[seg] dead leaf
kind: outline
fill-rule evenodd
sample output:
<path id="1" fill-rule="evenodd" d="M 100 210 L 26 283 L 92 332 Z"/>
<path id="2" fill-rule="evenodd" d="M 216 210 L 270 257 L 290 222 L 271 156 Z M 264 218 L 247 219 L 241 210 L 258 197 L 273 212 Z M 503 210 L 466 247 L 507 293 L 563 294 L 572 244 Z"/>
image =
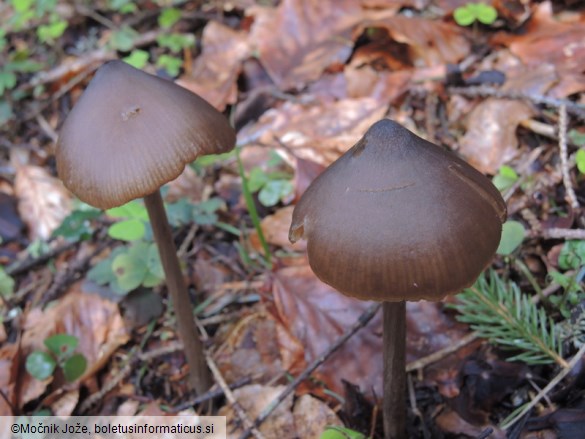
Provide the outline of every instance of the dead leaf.
<path id="1" fill-rule="evenodd" d="M 280 348 L 276 334 L 276 328 L 278 324 L 265 310 L 261 309 L 241 319 L 230 331 L 218 352 L 215 359 L 227 382 L 234 382 L 241 378 L 253 376 L 260 382 L 266 382 L 282 373 L 283 369 Z"/>
<path id="2" fill-rule="evenodd" d="M 237 98 L 237 79 L 242 67 L 242 62 L 249 57 L 251 51 L 248 41 L 248 36 L 246 32 L 234 30 L 213 20 L 208 23 L 203 31 L 202 40 L 202 54 L 195 59 L 191 73 L 180 78 L 177 83 L 206 99 L 210 103 L 222 112 L 227 105 L 235 103 Z"/>
<path id="3" fill-rule="evenodd" d="M 477 437 L 488 427 L 492 428 L 493 430 L 489 437 L 495 439 L 505 439 L 507 434 L 494 425 L 475 426 L 469 423 L 460 417 L 456 412 L 449 409 L 444 409 L 435 419 L 436 424 L 443 432 L 459 435 L 465 435 L 471 437 Z"/>
<path id="4" fill-rule="evenodd" d="M 519 57 L 525 65 L 533 67 L 546 63 L 555 66 L 559 76 L 559 83 L 551 93 L 554 97 L 562 97 L 585 90 L 585 78 L 582 73 L 585 69 L 585 41 L 584 37 L 585 15 L 581 14 L 572 21 L 564 22 L 553 16 L 552 4 L 549 0 L 536 5 L 533 17 L 529 20 L 526 30 L 519 35 L 507 33 L 500 33 L 494 38 L 493 43 L 507 45 L 513 53 Z"/>
<path id="5" fill-rule="evenodd" d="M 11 404 L 15 405 L 16 397 L 14 393 L 18 375 L 19 361 L 20 359 L 18 343 L 4 344 L 0 349 L 0 389 L 6 398 Z M 4 398 L 0 398 L 0 419 L 5 416 L 13 415 L 11 407 Z"/>
<path id="6" fill-rule="evenodd" d="M 483 173 L 494 175 L 502 165 L 513 159 L 517 153 L 518 140 L 516 134 L 517 125 L 522 121 L 529 118 L 533 115 L 533 111 L 529 105 L 521 101 L 489 98 L 476 106 L 469 116 L 466 133 L 462 139 L 459 151 L 470 164 Z"/>
<path id="7" fill-rule="evenodd" d="M 43 168 L 32 165 L 22 165 L 17 168 L 15 180 L 15 193 L 18 199 L 18 210 L 21 217 L 29 228 L 29 235 L 31 240 L 40 239 L 44 240 L 48 239 L 53 231 L 60 225 L 62 221 L 71 211 L 71 196 L 59 179 L 53 177 Z"/>
<path id="8" fill-rule="evenodd" d="M 304 251 L 306 248 L 306 242 L 300 241 L 292 245 L 288 238 L 288 233 L 292 217 L 292 212 L 295 206 L 287 206 L 278 210 L 274 214 L 269 215 L 262 219 L 261 224 L 261 228 L 268 244 L 274 245 L 288 251 Z M 262 250 L 256 231 L 252 231 L 250 240 L 254 248 L 258 251 Z"/>
<path id="9" fill-rule="evenodd" d="M 255 419 L 261 412 L 268 405 L 284 390 L 285 386 L 280 386 L 272 387 L 255 384 L 242 387 L 233 391 L 234 396 L 250 419 Z M 298 437 L 295 433 L 295 429 L 294 420 L 292 412 L 293 394 L 290 394 L 272 413 L 259 427 L 259 431 L 263 434 L 266 439 L 278 439 Z M 231 407 L 225 406 L 219 410 L 218 416 L 227 416 L 227 424 L 228 438 L 238 438 L 243 431 L 240 425 L 241 423 Z"/>
<path id="10" fill-rule="evenodd" d="M 79 344 L 77 351 L 83 354 L 86 358 L 89 370 L 96 372 L 93 368 L 95 364 L 105 365 L 106 361 L 114 352 L 116 348 L 125 343 L 128 339 L 122 318 L 119 313 L 117 305 L 96 295 L 77 292 L 71 292 L 62 299 L 54 307 L 43 310 L 36 308 L 30 311 L 26 317 L 22 342 L 22 352 L 25 357 L 34 350 L 45 350 L 44 341 L 47 337 L 56 334 L 69 334 L 78 338 Z M 32 377 L 23 370 L 22 375 L 22 393 L 20 397 L 20 407 L 36 398 L 45 391 L 47 384 Z M 84 377 L 89 376 L 87 371 Z"/>
<path id="11" fill-rule="evenodd" d="M 362 312 L 369 306 L 370 302 L 361 301 L 344 296 L 317 279 L 308 266 L 296 266 L 280 269 L 274 274 L 273 289 L 276 311 L 279 319 L 299 341 L 304 348 L 306 362 L 310 362 L 320 355 L 349 327 L 354 324 Z M 351 338 L 318 369 L 315 375 L 326 384 L 329 389 L 339 393 L 343 391 L 342 380 L 357 383 L 369 393 L 373 390 L 381 396 L 382 384 L 382 346 L 381 319 L 378 315 L 364 328 L 359 331 Z"/>
<path id="12" fill-rule="evenodd" d="M 255 20 L 250 33 L 250 42 L 257 52 L 259 59 L 276 85 L 282 89 L 299 88 L 319 78 L 328 67 L 337 64 L 343 64 L 350 56 L 353 45 L 350 34 L 360 18 L 361 9 L 359 0 L 283 0 L 277 8 L 254 7 L 248 10 Z"/>
<path id="13" fill-rule="evenodd" d="M 393 41 L 407 45 L 411 65 L 417 67 L 429 67 L 438 65 L 458 62 L 470 53 L 470 45 L 464 35 L 464 31 L 458 25 L 416 17 L 407 17 L 403 15 L 395 15 L 390 11 L 375 11 L 364 14 L 364 20 L 355 31 L 354 35 L 358 35 L 368 28 L 380 28 L 385 30 Z M 384 49 L 379 48 L 378 54 Z"/>
<path id="14" fill-rule="evenodd" d="M 370 126 L 384 116 L 388 104 L 371 98 L 360 98 L 358 99 L 344 99 L 334 102 L 318 101 L 309 106 L 291 102 L 286 102 L 279 108 L 272 109 L 264 113 L 257 123 L 243 128 L 238 134 L 239 143 L 245 144 L 257 142 L 279 148 L 281 142 L 291 149 L 296 156 L 323 165 L 328 165 L 356 143 Z M 294 162 L 294 158 L 290 157 L 290 163 Z M 275 141 L 276 136 L 280 142 Z"/>
<path id="15" fill-rule="evenodd" d="M 326 427 L 334 425 L 343 426 L 343 424 L 336 414 L 322 401 L 306 393 L 300 397 L 295 404 L 293 411 L 294 420 L 296 428 L 297 437 L 305 439 L 319 439 Z"/>

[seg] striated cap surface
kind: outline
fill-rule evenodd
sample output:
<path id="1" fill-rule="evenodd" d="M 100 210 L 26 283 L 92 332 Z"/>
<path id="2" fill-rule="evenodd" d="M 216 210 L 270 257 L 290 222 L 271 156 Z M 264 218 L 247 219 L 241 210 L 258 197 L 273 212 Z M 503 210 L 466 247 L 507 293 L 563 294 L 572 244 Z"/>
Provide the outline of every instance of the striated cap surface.
<path id="1" fill-rule="evenodd" d="M 140 71 L 121 61 L 113 61 L 105 64 L 100 68 L 68 116 L 61 129 L 56 152 L 58 174 L 67 188 L 83 201 L 98 208 L 106 209 L 124 204 L 129 201 L 152 193 L 165 183 L 179 176 L 186 165 L 201 155 L 228 152 L 235 145 L 235 133 L 223 115 L 200 97 L 174 83 Z"/>
<path id="2" fill-rule="evenodd" d="M 320 279 L 344 294 L 366 300 L 391 301 L 414 300 L 437 300 L 471 285 L 490 262 L 499 244 L 503 222 L 506 217 L 506 205 L 499 192 L 485 176 L 456 156 L 417 136 L 397 123 L 389 120 L 382 120 L 370 127 L 361 140 L 324 171 L 304 193 L 294 210 L 289 238 L 292 242 L 306 238 L 310 266 Z"/>

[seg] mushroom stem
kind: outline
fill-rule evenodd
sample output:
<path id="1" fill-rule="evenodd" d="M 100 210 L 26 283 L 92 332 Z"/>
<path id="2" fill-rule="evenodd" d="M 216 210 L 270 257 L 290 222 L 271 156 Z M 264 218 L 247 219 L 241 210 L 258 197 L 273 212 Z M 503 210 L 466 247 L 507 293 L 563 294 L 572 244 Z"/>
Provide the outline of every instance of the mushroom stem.
<path id="1" fill-rule="evenodd" d="M 406 301 L 398 302 L 383 302 L 383 350 L 384 372 L 383 415 L 384 439 L 406 439 L 406 433 L 406 358 Z"/>
<path id="2" fill-rule="evenodd" d="M 201 340 L 193 318 L 193 307 L 189 297 L 180 267 L 176 249 L 160 192 L 160 190 L 144 197 L 145 205 L 149 216 L 154 238 L 157 243 L 162 265 L 165 273 L 167 288 L 170 294 L 173 304 L 177 320 L 179 334 L 184 346 L 185 353 L 190 370 L 189 374 L 191 387 L 199 394 L 206 392 L 211 386 L 211 375 L 207 368 Z"/>

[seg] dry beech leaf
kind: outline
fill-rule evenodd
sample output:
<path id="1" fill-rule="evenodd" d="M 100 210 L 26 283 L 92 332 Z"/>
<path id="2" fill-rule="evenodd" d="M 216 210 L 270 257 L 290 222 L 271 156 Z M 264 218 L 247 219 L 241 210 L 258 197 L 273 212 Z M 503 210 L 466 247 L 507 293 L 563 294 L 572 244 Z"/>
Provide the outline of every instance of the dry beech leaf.
<path id="1" fill-rule="evenodd" d="M 255 419 L 261 412 L 268 405 L 284 390 L 285 386 L 270 387 L 257 384 L 253 384 L 239 388 L 233 391 L 234 396 L 250 419 Z M 295 426 L 292 412 L 293 394 L 290 394 L 272 413 L 260 426 L 259 430 L 266 439 L 278 439 L 299 437 L 295 431 Z M 242 432 L 241 423 L 231 407 L 225 406 L 219 410 L 218 416 L 227 416 L 227 424 L 228 438 L 238 438 Z"/>
<path id="2" fill-rule="evenodd" d="M 282 322 L 299 341 L 304 348 L 307 363 L 315 359 L 327 349 L 344 331 L 355 323 L 360 315 L 369 306 L 371 302 L 360 301 L 343 295 L 317 279 L 308 266 L 280 268 L 274 275 L 273 292 L 278 320 Z M 378 314 L 368 325 L 353 336 L 316 371 L 315 375 L 333 391 L 343 394 L 342 379 L 357 384 L 371 396 L 372 389 L 381 396 L 382 386 L 382 336 L 381 319 Z"/>
<path id="3" fill-rule="evenodd" d="M 474 108 L 469 116 L 466 133 L 462 139 L 459 151 L 470 164 L 484 174 L 496 174 L 500 167 L 511 160 L 517 153 L 517 142 L 516 130 L 520 122 L 531 117 L 534 112 L 529 105 L 521 101 L 488 98 L 480 103 Z"/>
<path id="4" fill-rule="evenodd" d="M 491 428 L 493 431 L 489 437 L 495 439 L 502 439 L 506 438 L 506 434 L 495 425 L 490 425 L 476 426 L 471 424 L 462 418 L 454 411 L 448 408 L 442 411 L 435 419 L 437 425 L 443 432 L 454 434 L 458 436 L 463 435 L 466 437 L 479 437 L 487 428 Z"/>
<path id="5" fill-rule="evenodd" d="M 22 342 L 22 351 L 25 356 L 29 354 L 34 350 L 44 350 L 44 340 L 48 337 L 55 334 L 69 334 L 78 338 L 79 344 L 77 351 L 81 353 L 86 357 L 89 371 L 97 372 L 92 367 L 97 363 L 105 365 L 107 358 L 112 355 L 116 348 L 127 342 L 128 336 L 117 305 L 96 295 L 71 292 L 63 298 L 54 306 L 43 311 L 37 308 L 30 311 L 26 317 Z M 41 395 L 45 390 L 47 383 L 39 381 L 23 371 L 22 394 L 20 400 L 21 406 Z M 88 377 L 87 371 L 83 376 Z"/>
<path id="6" fill-rule="evenodd" d="M 18 343 L 4 344 L 0 349 L 0 389 L 11 404 L 14 404 L 15 398 L 15 387 L 18 375 L 19 361 L 20 360 Z M 0 419 L 4 416 L 9 416 L 13 414 L 11 408 L 4 398 L 0 398 Z"/>
<path id="7" fill-rule="evenodd" d="M 277 246 L 288 251 L 304 251 L 306 248 L 306 241 L 300 241 L 294 244 L 290 243 L 288 236 L 289 229 L 292 218 L 292 212 L 295 206 L 287 206 L 276 211 L 274 214 L 266 216 L 261 222 L 261 227 L 267 243 Z M 257 251 L 261 251 L 262 247 L 255 231 L 252 231 L 250 238 L 251 243 Z"/>
<path id="8" fill-rule="evenodd" d="M 535 6 L 535 13 L 528 23 L 525 31 L 520 34 L 499 33 L 492 41 L 496 44 L 504 44 L 528 66 L 534 67 L 546 63 L 554 65 L 559 75 L 559 82 L 551 93 L 553 96 L 562 97 L 585 90 L 585 78 L 582 73 L 585 69 L 585 42 L 584 37 L 585 15 L 581 13 L 578 19 L 568 22 L 561 21 L 552 15 L 552 2 L 547 1 Z"/>
<path id="9" fill-rule="evenodd" d="M 456 63 L 462 59 L 470 53 L 470 45 L 464 36 L 464 31 L 458 25 L 423 18 L 395 15 L 391 12 L 385 11 L 364 13 L 365 19 L 356 30 L 354 35 L 358 35 L 368 28 L 380 28 L 385 29 L 393 40 L 408 46 L 411 64 L 416 67 L 428 67 L 441 64 Z"/>
<path id="10" fill-rule="evenodd" d="M 332 425 L 343 426 L 343 424 L 334 412 L 322 401 L 306 393 L 300 397 L 295 404 L 293 411 L 294 419 L 297 433 L 297 437 L 305 439 L 319 439 L 326 427 Z"/>
<path id="11" fill-rule="evenodd" d="M 267 381 L 282 373 L 283 369 L 279 339 L 276 334 L 278 323 L 275 319 L 263 310 L 254 313 L 243 318 L 232 328 L 217 354 L 215 359 L 226 380 L 231 383 L 245 377 L 253 376 L 260 381 Z M 302 348 L 295 348 L 299 352 L 302 356 Z"/>
<path id="12" fill-rule="evenodd" d="M 358 99 L 344 99 L 334 102 L 316 102 L 311 105 L 305 105 L 289 102 L 285 102 L 281 107 L 270 110 L 263 114 L 257 123 L 247 126 L 238 133 L 238 143 L 252 143 L 257 142 L 276 147 L 280 146 L 275 137 L 293 151 L 295 156 L 315 162 L 322 165 L 329 165 L 358 141 L 372 124 L 384 117 L 388 104 L 371 98 L 360 98 Z"/>
<path id="13" fill-rule="evenodd" d="M 249 57 L 251 51 L 247 40 L 248 36 L 246 32 L 234 30 L 216 21 L 210 21 L 204 29 L 202 37 L 202 53 L 194 62 L 191 74 L 181 77 L 177 83 L 201 96 L 219 110 L 223 111 L 227 105 L 235 103 L 237 99 L 237 79 L 242 67 L 242 62 Z"/>
<path id="14" fill-rule="evenodd" d="M 71 196 L 58 179 L 52 176 L 43 168 L 32 165 L 22 165 L 17 168 L 15 182 L 15 194 L 18 199 L 18 210 L 21 217 L 28 226 L 31 240 L 38 239 L 46 240 L 62 221 L 71 211 Z"/>
<path id="15" fill-rule="evenodd" d="M 361 8 L 359 0 L 283 0 L 277 8 L 256 7 L 247 11 L 255 18 L 250 33 L 250 41 L 257 51 L 259 59 L 273 80 L 281 89 L 300 88 L 312 81 L 317 80 L 327 68 L 336 64 L 343 64 L 349 57 L 352 51 L 353 43 L 351 39 L 352 30 L 360 19 Z"/>

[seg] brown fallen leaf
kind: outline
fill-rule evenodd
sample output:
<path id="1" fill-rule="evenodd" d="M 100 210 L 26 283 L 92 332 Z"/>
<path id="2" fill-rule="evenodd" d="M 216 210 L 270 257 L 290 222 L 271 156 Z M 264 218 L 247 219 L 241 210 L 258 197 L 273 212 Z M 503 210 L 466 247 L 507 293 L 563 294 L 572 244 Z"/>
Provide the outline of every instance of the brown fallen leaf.
<path id="1" fill-rule="evenodd" d="M 248 416 L 252 420 L 256 418 L 266 406 L 270 403 L 284 390 L 285 386 L 276 386 L 274 387 L 255 384 L 239 388 L 233 391 L 234 396 Z M 292 411 L 293 397 L 291 393 L 272 413 L 260 426 L 259 430 L 266 439 L 278 439 L 299 437 L 296 434 L 294 420 Z M 219 411 L 218 416 L 227 416 L 227 424 L 228 438 L 238 438 L 243 431 L 241 427 L 241 422 L 232 409 L 228 406 L 224 406 Z"/>
<path id="2" fill-rule="evenodd" d="M 15 194 L 18 199 L 18 210 L 21 217 L 29 229 L 29 236 L 31 240 L 38 239 L 46 240 L 62 221 L 71 211 L 71 196 L 58 179 L 52 176 L 43 168 L 32 165 L 17 166 L 15 181 Z"/>
<path id="3" fill-rule="evenodd" d="M 489 437 L 495 439 L 502 439 L 506 438 L 506 433 L 494 425 L 490 425 L 476 426 L 469 423 L 462 418 L 454 411 L 449 409 L 445 409 L 435 418 L 435 422 L 440 429 L 445 432 L 457 435 L 464 435 L 470 437 L 477 437 L 488 427 L 493 429 L 493 431 Z"/>
<path id="4" fill-rule="evenodd" d="M 30 311 L 26 316 L 22 341 L 22 352 L 25 357 L 35 350 L 45 350 L 44 341 L 47 337 L 56 334 L 69 334 L 78 338 L 79 344 L 77 351 L 81 353 L 87 358 L 88 370 L 83 377 L 88 378 L 96 372 L 95 365 L 99 364 L 103 367 L 116 348 L 128 341 L 128 336 L 117 305 L 96 295 L 77 292 L 70 292 L 53 307 L 43 310 L 36 308 Z M 20 407 L 41 395 L 49 383 L 40 381 L 32 377 L 23 368 L 22 373 L 21 394 L 19 400 Z M 59 388 L 62 383 L 55 383 L 55 387 Z"/>
<path id="5" fill-rule="evenodd" d="M 248 41 L 247 32 L 234 30 L 213 20 L 208 23 L 203 31 L 202 40 L 202 53 L 194 61 L 191 73 L 180 78 L 177 83 L 199 95 L 205 99 L 222 112 L 227 105 L 235 103 L 237 98 L 237 79 L 242 67 L 242 62 L 250 56 L 251 51 Z"/>
<path id="6" fill-rule="evenodd" d="M 585 90 L 585 78 L 582 73 L 585 69 L 585 42 L 584 37 L 585 17 L 582 13 L 572 17 L 570 21 L 562 21 L 553 15 L 552 2 L 546 1 L 534 6 L 534 13 L 527 25 L 525 31 L 520 34 L 514 34 L 501 32 L 493 39 L 493 43 L 506 45 L 516 55 L 520 58 L 525 65 L 534 67 L 544 63 L 554 65 L 559 76 L 559 82 L 551 92 L 551 96 L 562 97 Z"/>
<path id="7" fill-rule="evenodd" d="M 446 23 L 439 21 L 416 17 L 407 17 L 403 15 L 396 15 L 391 11 L 381 11 L 364 12 L 364 19 L 354 32 L 354 37 L 360 34 L 369 28 L 377 28 L 384 29 L 392 40 L 407 45 L 410 64 L 415 67 L 427 67 L 458 62 L 470 53 L 470 44 L 464 36 L 465 30 L 453 23 Z M 378 48 L 378 54 L 383 53 L 384 48 Z M 390 58 L 395 58 L 393 54 L 389 54 Z"/>
<path id="8" fill-rule="evenodd" d="M 343 424 L 336 414 L 322 401 L 308 394 L 304 394 L 297 400 L 293 409 L 294 422 L 296 427 L 297 437 L 304 439 L 319 439 L 327 426 L 343 426 Z"/>
<path id="9" fill-rule="evenodd" d="M 304 251 L 306 248 L 306 242 L 300 241 L 292 245 L 288 238 L 288 233 L 292 217 L 292 212 L 295 206 L 287 206 L 277 210 L 274 214 L 266 216 L 261 222 L 261 228 L 268 244 L 277 246 L 287 251 Z M 250 240 L 252 245 L 256 251 L 261 252 L 262 248 L 256 231 L 252 231 L 250 235 Z"/>
<path id="10" fill-rule="evenodd" d="M 357 142 L 368 128 L 374 123 L 384 117 L 388 103 L 369 98 L 343 99 L 335 102 L 317 101 L 310 105 L 303 105 L 298 103 L 286 102 L 279 108 L 272 109 L 263 114 L 259 121 L 242 129 L 238 134 L 239 143 L 260 143 L 277 147 L 282 143 L 292 150 L 295 156 L 323 165 L 328 165 Z M 295 160 L 291 156 L 290 163 Z"/>
<path id="11" fill-rule="evenodd" d="M 10 344 L 4 344 L 0 349 L 0 389 L 5 397 L 6 398 L 0 398 L 0 419 L 5 416 L 9 416 L 14 414 L 10 405 L 11 404 L 15 406 L 17 399 L 15 393 L 15 388 L 18 376 L 18 371 L 21 359 L 19 353 L 19 347 L 18 343 L 12 343 Z"/>
<path id="12" fill-rule="evenodd" d="M 459 151 L 468 162 L 484 174 L 496 174 L 500 167 L 514 158 L 517 153 L 518 140 L 516 134 L 516 130 L 520 122 L 533 116 L 533 111 L 529 105 L 521 101 L 492 98 L 488 98 L 474 108 L 468 118 L 467 131 L 461 140 Z"/>
<path id="13" fill-rule="evenodd" d="M 359 0 L 283 0 L 277 8 L 255 7 L 246 11 L 255 18 L 250 33 L 250 43 L 258 53 L 258 58 L 276 85 L 281 89 L 300 88 L 317 79 L 329 67 L 336 64 L 343 64 L 350 56 L 353 45 L 351 38 L 352 30 L 360 19 L 361 6 Z"/>

